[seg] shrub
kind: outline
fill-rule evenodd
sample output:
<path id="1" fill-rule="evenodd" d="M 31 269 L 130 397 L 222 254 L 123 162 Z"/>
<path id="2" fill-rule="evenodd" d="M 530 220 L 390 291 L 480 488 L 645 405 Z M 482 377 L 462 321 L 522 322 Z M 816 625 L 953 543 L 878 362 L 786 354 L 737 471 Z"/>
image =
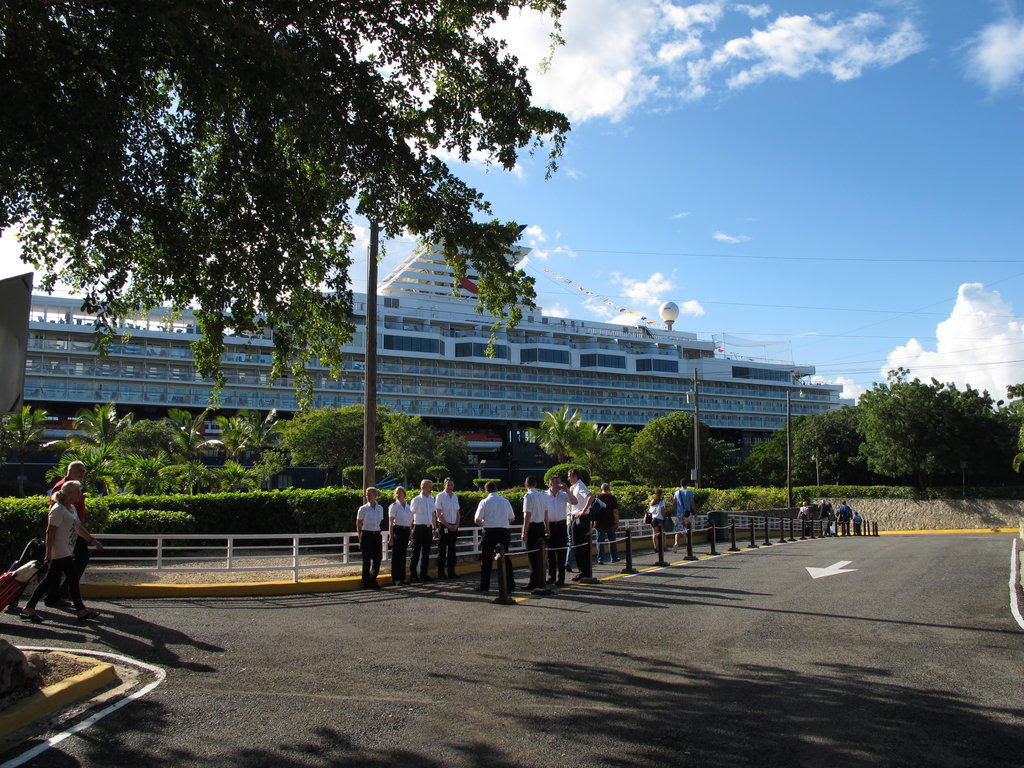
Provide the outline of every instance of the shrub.
<path id="1" fill-rule="evenodd" d="M 197 532 L 196 521 L 193 516 L 185 512 L 160 510 L 120 510 L 110 514 L 104 532 L 122 534 L 191 534 Z"/>
<path id="2" fill-rule="evenodd" d="M 594 475 L 587 481 L 585 481 L 590 487 L 595 488 L 600 488 L 600 486 L 604 481 L 602 477 Z"/>
<path id="3" fill-rule="evenodd" d="M 443 482 L 445 478 L 453 475 L 448 469 L 448 468 L 442 465 L 435 465 L 427 468 L 425 473 L 427 477 L 433 481 L 435 485 L 439 485 Z"/>
<path id="4" fill-rule="evenodd" d="M 569 462 L 555 465 L 545 472 L 544 480 L 547 484 L 553 476 L 558 476 L 566 479 L 570 469 L 575 469 L 584 483 L 589 485 L 591 476 L 589 471 L 585 468 L 575 463 Z"/>
<path id="5" fill-rule="evenodd" d="M 482 492 L 486 483 L 491 482 L 497 483 L 500 489 L 501 484 L 501 480 L 497 478 L 477 478 L 473 480 L 473 482 L 477 489 Z"/>

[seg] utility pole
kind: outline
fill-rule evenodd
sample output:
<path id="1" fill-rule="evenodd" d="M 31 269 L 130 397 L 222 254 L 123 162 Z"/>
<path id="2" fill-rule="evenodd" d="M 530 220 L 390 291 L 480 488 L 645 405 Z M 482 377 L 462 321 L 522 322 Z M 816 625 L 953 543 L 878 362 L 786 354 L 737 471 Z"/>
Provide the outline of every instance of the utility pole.
<path id="1" fill-rule="evenodd" d="M 377 369 L 377 288 L 379 233 L 379 226 L 376 220 L 370 220 L 370 239 L 367 263 L 366 305 L 364 334 L 364 422 L 363 445 L 363 474 L 362 483 L 364 489 L 375 484 L 376 445 Z"/>
<path id="2" fill-rule="evenodd" d="M 699 386 L 698 369 L 694 367 L 693 378 L 694 408 L 694 476 L 693 480 L 695 488 L 699 488 L 701 483 L 701 458 L 700 425 Z"/>
<path id="3" fill-rule="evenodd" d="M 787 388 L 786 395 L 786 471 L 787 507 L 793 507 L 792 476 L 792 459 L 791 428 L 792 406 L 792 390 Z"/>

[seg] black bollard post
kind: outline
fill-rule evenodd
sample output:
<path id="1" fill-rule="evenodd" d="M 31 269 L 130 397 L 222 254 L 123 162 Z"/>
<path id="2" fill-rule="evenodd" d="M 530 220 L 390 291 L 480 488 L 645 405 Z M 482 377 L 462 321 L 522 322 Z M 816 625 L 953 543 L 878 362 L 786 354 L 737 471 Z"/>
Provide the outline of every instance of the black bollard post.
<path id="1" fill-rule="evenodd" d="M 788 519 L 789 532 L 788 541 L 790 542 L 794 542 L 797 540 L 794 535 L 794 528 L 795 522 L 793 517 Z"/>
<path id="2" fill-rule="evenodd" d="M 694 561 L 698 559 L 693 553 L 692 540 L 692 526 L 688 524 L 686 535 L 686 556 L 682 559 L 685 561 Z"/>
<path id="3" fill-rule="evenodd" d="M 784 521 L 783 517 L 778 519 L 779 527 L 779 539 L 778 543 L 786 543 L 786 539 Z"/>
<path id="4" fill-rule="evenodd" d="M 511 605 L 515 603 L 509 593 L 505 559 L 506 555 L 503 546 L 499 544 L 496 548 L 496 553 L 494 559 L 496 570 L 497 568 L 499 590 L 498 597 L 493 600 L 494 603 L 504 605 Z"/>
<path id="5" fill-rule="evenodd" d="M 763 519 L 764 530 L 763 531 L 764 535 L 763 546 L 771 546 L 772 543 L 770 539 L 769 528 L 769 519 L 766 515 Z"/>
<path id="6" fill-rule="evenodd" d="M 710 554 L 713 556 L 718 554 L 717 552 L 716 545 L 717 529 L 714 523 L 709 520 L 709 531 L 708 531 L 710 547 Z"/>
<path id="7" fill-rule="evenodd" d="M 756 542 L 755 522 L 753 517 L 749 517 L 750 536 L 750 540 L 749 545 L 745 548 L 752 549 L 759 548 Z"/>
<path id="8" fill-rule="evenodd" d="M 812 527 L 812 537 L 813 535 L 813 522 L 808 519 L 800 519 L 800 540 L 807 540 L 807 532 L 808 524 L 810 523 Z"/>
<path id="9" fill-rule="evenodd" d="M 546 538 L 542 537 L 540 541 L 538 557 L 540 557 L 542 585 L 532 590 L 532 594 L 537 595 L 548 595 L 553 594 L 553 590 L 547 588 L 543 583 L 543 579 L 546 572 L 548 562 Z"/>
<path id="10" fill-rule="evenodd" d="M 591 575 L 581 577 L 577 583 L 584 584 L 598 584 L 600 580 L 593 576 L 593 546 L 594 530 L 592 527 L 588 532 L 586 541 L 585 554 L 587 569 Z M 577 550 L 577 559 L 579 559 L 579 554 Z"/>
<path id="11" fill-rule="evenodd" d="M 667 564 L 664 558 L 664 533 L 663 528 L 659 527 L 658 533 L 656 541 L 657 557 L 656 565 L 662 566 L 668 565 Z"/>
<path id="12" fill-rule="evenodd" d="M 631 529 L 627 528 L 626 530 L 625 547 L 626 555 L 625 562 L 625 566 L 620 572 L 624 574 L 630 574 L 637 573 L 637 571 L 633 566 L 632 539 Z"/>
<path id="13" fill-rule="evenodd" d="M 879 535 L 878 523 L 874 521 L 873 526 L 873 535 L 876 537 L 880 536 Z"/>
<path id="14" fill-rule="evenodd" d="M 730 519 L 730 546 L 728 551 L 733 552 L 739 551 L 736 540 L 736 528 L 735 519 Z"/>

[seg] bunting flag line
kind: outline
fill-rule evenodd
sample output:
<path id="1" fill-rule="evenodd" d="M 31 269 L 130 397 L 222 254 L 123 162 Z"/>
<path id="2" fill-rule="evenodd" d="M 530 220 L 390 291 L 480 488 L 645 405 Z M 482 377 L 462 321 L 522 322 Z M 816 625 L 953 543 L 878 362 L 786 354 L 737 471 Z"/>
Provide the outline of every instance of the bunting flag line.
<path id="1" fill-rule="evenodd" d="M 621 313 L 628 313 L 637 315 L 639 318 L 636 323 L 638 325 L 652 325 L 657 323 L 657 320 L 650 319 L 645 315 L 620 305 L 608 298 L 600 295 L 573 280 L 563 275 L 556 273 L 545 267 L 540 267 L 544 272 L 553 277 L 575 287 L 584 295 L 591 296 Z"/>

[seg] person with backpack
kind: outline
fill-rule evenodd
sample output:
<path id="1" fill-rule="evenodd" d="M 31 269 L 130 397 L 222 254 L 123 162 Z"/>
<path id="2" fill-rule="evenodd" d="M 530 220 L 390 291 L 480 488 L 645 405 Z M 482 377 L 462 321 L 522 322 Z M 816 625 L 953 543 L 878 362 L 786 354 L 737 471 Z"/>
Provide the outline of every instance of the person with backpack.
<path id="1" fill-rule="evenodd" d="M 694 491 L 688 488 L 686 480 L 680 480 L 680 487 L 673 495 L 675 506 L 675 523 L 674 527 L 676 532 L 674 544 L 674 551 L 683 546 L 682 537 L 686 530 L 693 527 L 696 511 L 696 495 Z M 673 529 L 666 524 L 666 531 Z"/>
<path id="2" fill-rule="evenodd" d="M 831 504 L 827 499 L 822 499 L 819 503 L 818 507 L 819 511 L 819 518 L 824 524 L 822 533 L 823 537 L 832 535 L 831 529 L 835 521 L 835 515 Z"/>
<path id="3" fill-rule="evenodd" d="M 853 533 L 856 537 L 862 535 L 862 525 L 863 519 L 859 512 L 854 512 L 852 520 L 853 524 Z"/>
<path id="4" fill-rule="evenodd" d="M 662 489 L 656 488 L 652 496 L 649 500 L 647 512 L 644 519 L 645 523 L 651 526 L 653 547 L 657 552 L 659 544 L 659 535 L 663 533 L 665 526 L 665 504 Z"/>
<path id="5" fill-rule="evenodd" d="M 839 527 L 838 533 L 844 536 L 850 535 L 850 523 L 854 515 L 852 508 L 843 500 L 837 509 L 838 528 Z"/>

